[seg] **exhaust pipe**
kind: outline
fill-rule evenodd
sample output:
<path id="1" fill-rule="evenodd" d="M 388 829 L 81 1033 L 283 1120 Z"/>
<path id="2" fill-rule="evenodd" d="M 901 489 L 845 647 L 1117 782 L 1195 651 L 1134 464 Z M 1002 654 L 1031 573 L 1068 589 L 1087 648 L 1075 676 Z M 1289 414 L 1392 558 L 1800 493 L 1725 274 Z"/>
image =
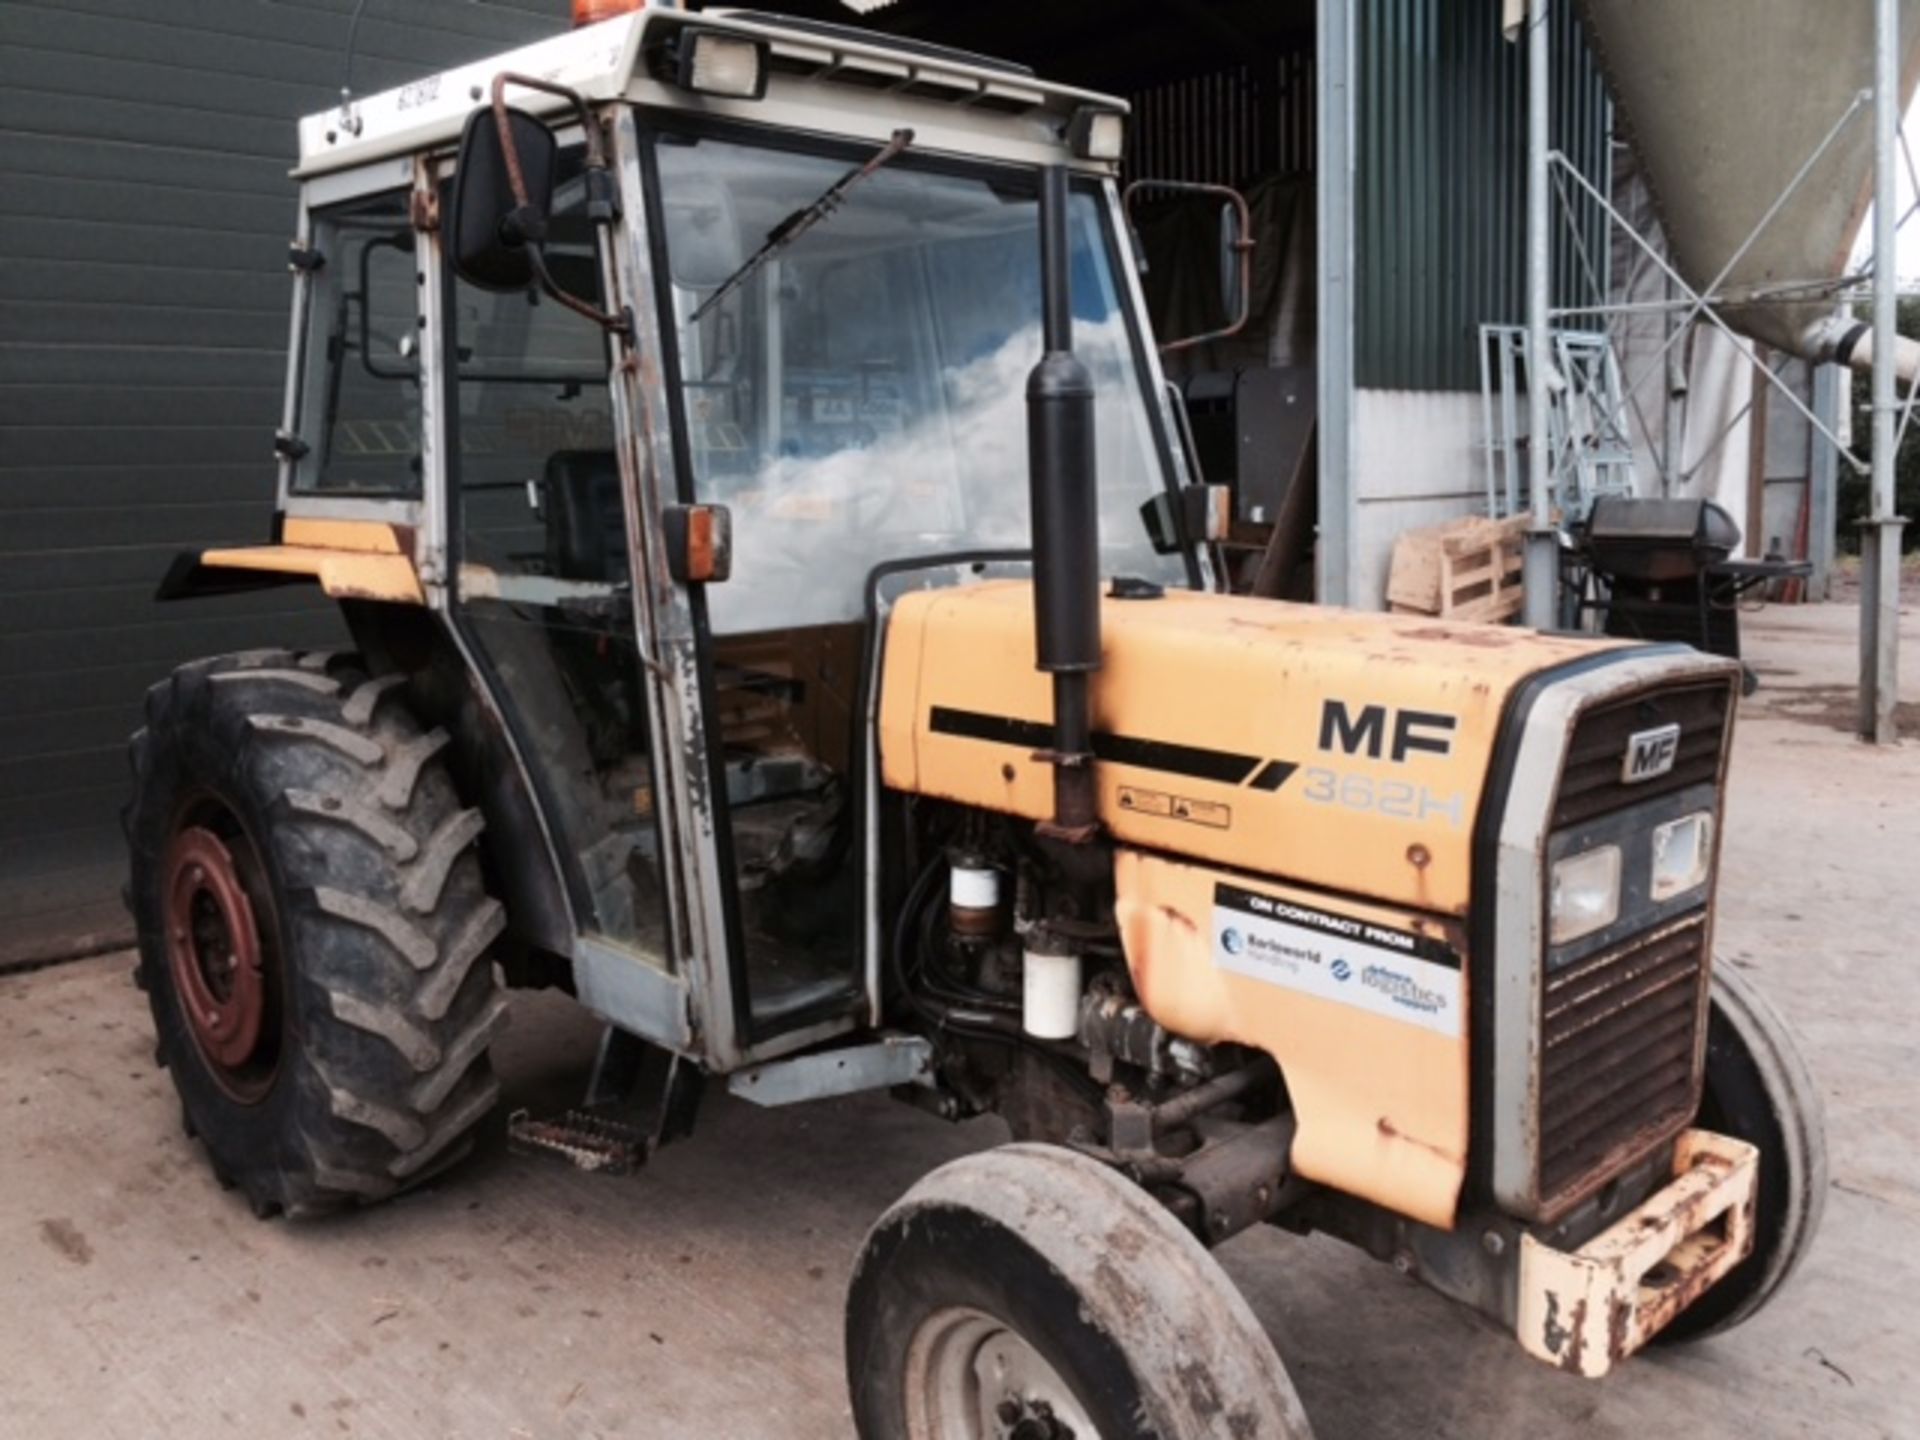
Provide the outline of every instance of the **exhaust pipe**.
<path id="1" fill-rule="evenodd" d="M 1056 165 L 1043 170 L 1039 212 L 1044 351 L 1027 382 L 1030 499 L 1038 669 L 1053 675 L 1053 748 L 1043 756 L 1054 768 L 1054 813 L 1040 833 L 1078 844 L 1090 839 L 1097 829 L 1092 749 L 1089 676 L 1101 666 L 1094 405 L 1092 376 L 1072 352 L 1067 168 Z"/>

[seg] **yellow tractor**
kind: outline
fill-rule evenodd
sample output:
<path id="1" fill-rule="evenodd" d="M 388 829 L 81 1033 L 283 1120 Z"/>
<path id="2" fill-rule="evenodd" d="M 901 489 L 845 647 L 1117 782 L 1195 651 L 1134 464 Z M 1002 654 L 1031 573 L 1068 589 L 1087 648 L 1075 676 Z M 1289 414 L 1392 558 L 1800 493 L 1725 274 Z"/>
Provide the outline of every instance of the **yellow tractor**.
<path id="1" fill-rule="evenodd" d="M 190 1129 L 259 1213 L 306 1214 L 383 1198 L 455 1163 L 499 1094 L 487 1055 L 514 986 L 558 986 L 607 1025 L 582 1110 L 519 1127 L 527 1141 L 635 1164 L 691 1127 L 703 1083 L 769 1106 L 882 1088 L 945 1118 L 999 1114 L 1015 1141 L 929 1174 L 874 1226 L 850 1286 L 845 1347 L 854 1415 L 868 1439 L 1308 1436 L 1281 1359 L 1207 1248 L 1259 1223 L 1336 1235 L 1502 1323 L 1545 1362 L 1594 1377 L 1643 1344 L 1726 1330 L 1769 1301 L 1810 1243 L 1825 1186 L 1817 1099 L 1778 1020 L 1710 951 L 1737 666 L 1687 649 L 1319 609 L 1219 592 L 1220 495 L 1198 479 L 1148 329 L 1120 191 L 1125 106 L 981 57 L 771 15 L 649 8 L 306 119 L 277 512 L 270 544 L 185 553 L 162 583 L 166 598 L 313 583 L 339 602 L 355 653 L 252 652 L 189 663 L 148 693 L 127 823 L 144 987 Z"/>

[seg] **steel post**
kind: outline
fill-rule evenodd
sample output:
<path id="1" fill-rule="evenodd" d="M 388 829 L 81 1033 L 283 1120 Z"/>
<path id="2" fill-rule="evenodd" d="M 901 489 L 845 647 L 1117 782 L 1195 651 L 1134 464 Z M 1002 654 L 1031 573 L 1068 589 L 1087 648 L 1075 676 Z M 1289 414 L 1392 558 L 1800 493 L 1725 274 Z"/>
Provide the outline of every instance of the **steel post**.
<path id="1" fill-rule="evenodd" d="M 1805 596 L 1810 600 L 1824 602 L 1829 598 L 1836 537 L 1839 457 L 1836 448 L 1817 435 L 1811 436 L 1808 479 L 1807 558 L 1814 565 Z M 1838 431 L 1841 411 L 1851 394 L 1851 373 L 1836 365 L 1813 365 L 1813 408 L 1828 426 Z"/>
<path id="2" fill-rule="evenodd" d="M 1381 595 L 1359 596 L 1352 587 L 1356 575 L 1352 414 L 1354 383 L 1354 77 L 1357 19 L 1355 0 L 1315 0 L 1318 79 L 1315 108 L 1317 201 L 1314 207 L 1318 264 L 1316 268 L 1319 355 L 1317 367 L 1318 537 L 1316 599 L 1328 605 L 1380 605 Z"/>
<path id="3" fill-rule="evenodd" d="M 1558 620 L 1559 552 L 1552 511 L 1549 423 L 1549 377 L 1553 374 L 1550 333 L 1551 279 L 1550 218 L 1550 0 L 1530 0 L 1528 18 L 1527 237 L 1528 405 L 1528 472 L 1531 518 L 1524 557 L 1525 623 L 1537 629 L 1554 628 Z"/>
<path id="4" fill-rule="evenodd" d="M 1683 441 L 1686 409 L 1685 399 L 1688 382 L 1684 352 L 1674 334 L 1687 323 L 1676 308 L 1668 311 L 1666 319 L 1667 377 L 1664 399 L 1661 494 L 1670 497 L 1678 495 L 1682 487 L 1685 462 Z M 1674 283 L 1669 276 L 1666 281 L 1666 292 L 1669 302 L 1677 301 Z"/>
<path id="5" fill-rule="evenodd" d="M 1895 356 L 1897 289 L 1897 157 L 1899 102 L 1898 0 L 1875 0 L 1874 95 L 1874 174 L 1871 512 L 1863 528 L 1859 730 L 1863 738 L 1878 744 L 1896 740 L 1895 711 L 1898 688 L 1898 604 L 1902 521 L 1895 509 L 1896 441 Z"/>

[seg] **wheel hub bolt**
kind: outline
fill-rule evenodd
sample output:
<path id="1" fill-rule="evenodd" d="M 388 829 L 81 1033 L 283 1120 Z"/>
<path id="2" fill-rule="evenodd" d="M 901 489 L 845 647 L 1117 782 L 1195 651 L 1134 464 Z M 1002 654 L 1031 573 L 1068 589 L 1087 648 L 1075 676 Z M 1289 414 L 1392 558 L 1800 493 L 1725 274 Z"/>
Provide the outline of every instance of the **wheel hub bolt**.
<path id="1" fill-rule="evenodd" d="M 1049 1407 L 1039 1403 L 1032 1412 L 1013 1426 L 1008 1440 L 1073 1440 L 1071 1428 L 1063 1425 L 1053 1416 Z"/>

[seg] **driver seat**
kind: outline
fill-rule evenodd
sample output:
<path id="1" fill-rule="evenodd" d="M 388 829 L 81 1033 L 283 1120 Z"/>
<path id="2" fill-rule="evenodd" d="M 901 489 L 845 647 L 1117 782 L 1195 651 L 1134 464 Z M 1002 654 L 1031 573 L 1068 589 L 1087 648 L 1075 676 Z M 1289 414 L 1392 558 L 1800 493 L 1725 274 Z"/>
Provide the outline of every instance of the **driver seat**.
<path id="1" fill-rule="evenodd" d="M 546 512 L 547 563 L 550 574 L 563 579 L 617 583 L 630 579 L 630 567 L 617 455 L 611 450 L 561 450 L 548 457 L 544 473 Z"/>

